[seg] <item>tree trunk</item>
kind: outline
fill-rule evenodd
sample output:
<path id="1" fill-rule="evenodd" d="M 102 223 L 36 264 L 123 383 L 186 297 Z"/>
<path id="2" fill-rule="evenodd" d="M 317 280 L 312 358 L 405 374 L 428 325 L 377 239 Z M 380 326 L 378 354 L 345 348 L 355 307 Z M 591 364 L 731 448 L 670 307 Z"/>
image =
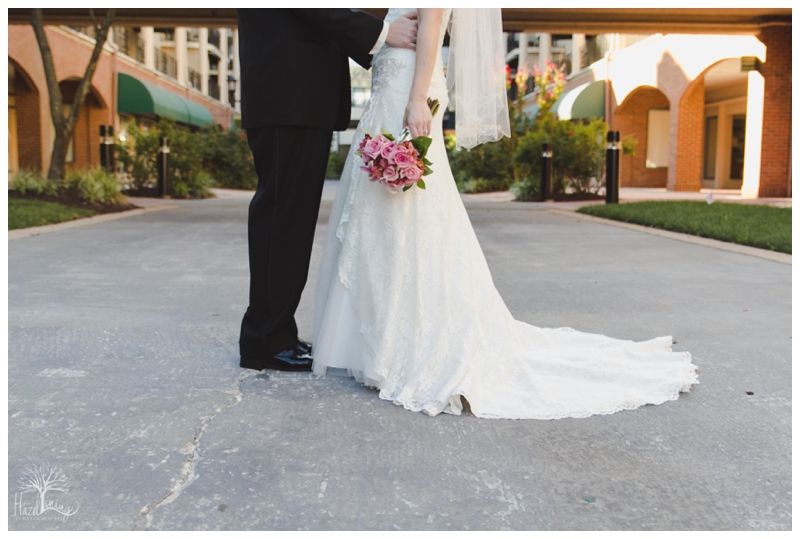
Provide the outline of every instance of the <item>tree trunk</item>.
<path id="1" fill-rule="evenodd" d="M 55 129 L 55 136 L 48 175 L 48 180 L 59 181 L 64 178 L 67 151 L 70 139 L 74 131 L 80 112 L 91 87 L 91 81 L 95 71 L 115 13 L 116 8 L 108 8 L 100 26 L 93 24 L 95 32 L 95 45 L 90 60 L 83 77 L 79 82 L 69 115 L 65 117 L 63 113 L 63 99 L 56 74 L 52 53 L 45 33 L 41 9 L 36 8 L 32 10 L 31 22 L 41 53 L 49 98 L 51 116 Z M 92 20 L 95 21 L 92 11 Z"/>

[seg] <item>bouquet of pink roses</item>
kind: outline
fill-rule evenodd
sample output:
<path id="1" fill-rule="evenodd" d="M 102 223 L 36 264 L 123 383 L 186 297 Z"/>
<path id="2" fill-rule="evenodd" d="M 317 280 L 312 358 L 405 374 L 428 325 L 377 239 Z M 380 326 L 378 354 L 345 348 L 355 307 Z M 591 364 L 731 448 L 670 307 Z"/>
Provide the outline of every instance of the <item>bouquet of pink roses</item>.
<path id="1" fill-rule="evenodd" d="M 362 158 L 364 165 L 360 168 L 369 174 L 370 181 L 382 183 L 389 193 L 393 194 L 399 191 L 406 191 L 416 184 L 420 189 L 425 189 L 425 183 L 422 177 L 430 174 L 432 163 L 425 158 L 432 139 L 424 136 L 410 138 L 410 130 L 406 127 L 397 138 L 384 130 L 378 135 L 374 136 L 368 133 L 364 137 L 355 153 Z M 438 108 L 438 101 L 429 99 L 428 104 L 434 116 Z"/>

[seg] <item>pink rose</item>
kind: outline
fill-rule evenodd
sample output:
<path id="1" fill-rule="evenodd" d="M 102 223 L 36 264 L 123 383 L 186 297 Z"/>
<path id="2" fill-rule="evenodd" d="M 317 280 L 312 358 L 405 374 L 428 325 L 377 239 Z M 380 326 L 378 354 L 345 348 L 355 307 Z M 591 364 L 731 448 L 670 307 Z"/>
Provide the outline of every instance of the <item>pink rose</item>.
<path id="1" fill-rule="evenodd" d="M 422 175 L 422 171 L 415 165 L 409 167 L 403 168 L 400 172 L 401 177 L 414 182 L 418 181 Z"/>
<path id="2" fill-rule="evenodd" d="M 382 135 L 378 135 L 367 142 L 367 143 L 362 151 L 367 154 L 371 159 L 379 155 L 382 149 L 386 144 L 390 142 L 387 138 Z"/>
<path id="3" fill-rule="evenodd" d="M 404 169 L 408 167 L 415 166 L 415 160 L 408 152 L 407 148 L 399 148 L 394 157 L 394 161 L 397 166 Z"/>
<path id="4" fill-rule="evenodd" d="M 399 170 L 394 166 L 388 166 L 384 171 L 384 177 L 386 181 L 393 182 L 397 180 L 399 176 Z"/>
<path id="5" fill-rule="evenodd" d="M 393 159 L 398 149 L 397 145 L 390 141 L 390 143 L 384 146 L 381 151 L 381 157 L 385 158 L 389 163 L 393 163 Z"/>

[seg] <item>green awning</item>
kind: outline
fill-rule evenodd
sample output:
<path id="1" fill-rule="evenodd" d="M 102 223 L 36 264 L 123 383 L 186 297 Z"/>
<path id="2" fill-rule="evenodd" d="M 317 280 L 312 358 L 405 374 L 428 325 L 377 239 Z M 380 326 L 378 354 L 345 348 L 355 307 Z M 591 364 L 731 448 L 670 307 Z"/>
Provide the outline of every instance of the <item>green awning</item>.
<path id="1" fill-rule="evenodd" d="M 201 127 L 213 121 L 213 116 L 206 108 L 169 91 L 148 83 L 126 74 L 118 73 L 118 112 L 133 114 L 152 114 L 171 118 L 178 122 Z"/>
<path id="2" fill-rule="evenodd" d="M 552 107 L 551 111 L 563 120 L 588 119 L 596 118 L 605 119 L 605 80 L 598 80 L 581 85 L 562 94 Z M 525 107 L 525 112 L 535 116 L 538 112 L 538 106 L 534 105 Z"/>

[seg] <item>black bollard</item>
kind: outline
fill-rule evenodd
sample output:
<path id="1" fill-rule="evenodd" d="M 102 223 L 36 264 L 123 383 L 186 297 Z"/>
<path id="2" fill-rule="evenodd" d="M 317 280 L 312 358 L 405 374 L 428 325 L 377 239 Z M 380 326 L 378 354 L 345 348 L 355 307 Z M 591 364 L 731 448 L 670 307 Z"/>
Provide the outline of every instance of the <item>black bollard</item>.
<path id="1" fill-rule="evenodd" d="M 607 140 L 608 144 L 606 152 L 606 204 L 617 204 L 619 201 L 619 163 L 620 147 L 619 149 L 620 136 L 619 131 L 608 131 L 607 136 Z"/>
<path id="2" fill-rule="evenodd" d="M 169 141 L 167 137 L 160 137 L 160 148 L 158 156 L 158 194 L 163 197 L 168 197 L 169 185 L 169 176 L 170 154 Z"/>
<path id="3" fill-rule="evenodd" d="M 553 153 L 552 144 L 548 142 L 544 142 L 542 145 L 541 180 L 540 195 L 540 200 L 545 201 L 551 198 L 550 193 L 552 173 L 553 163 Z"/>

